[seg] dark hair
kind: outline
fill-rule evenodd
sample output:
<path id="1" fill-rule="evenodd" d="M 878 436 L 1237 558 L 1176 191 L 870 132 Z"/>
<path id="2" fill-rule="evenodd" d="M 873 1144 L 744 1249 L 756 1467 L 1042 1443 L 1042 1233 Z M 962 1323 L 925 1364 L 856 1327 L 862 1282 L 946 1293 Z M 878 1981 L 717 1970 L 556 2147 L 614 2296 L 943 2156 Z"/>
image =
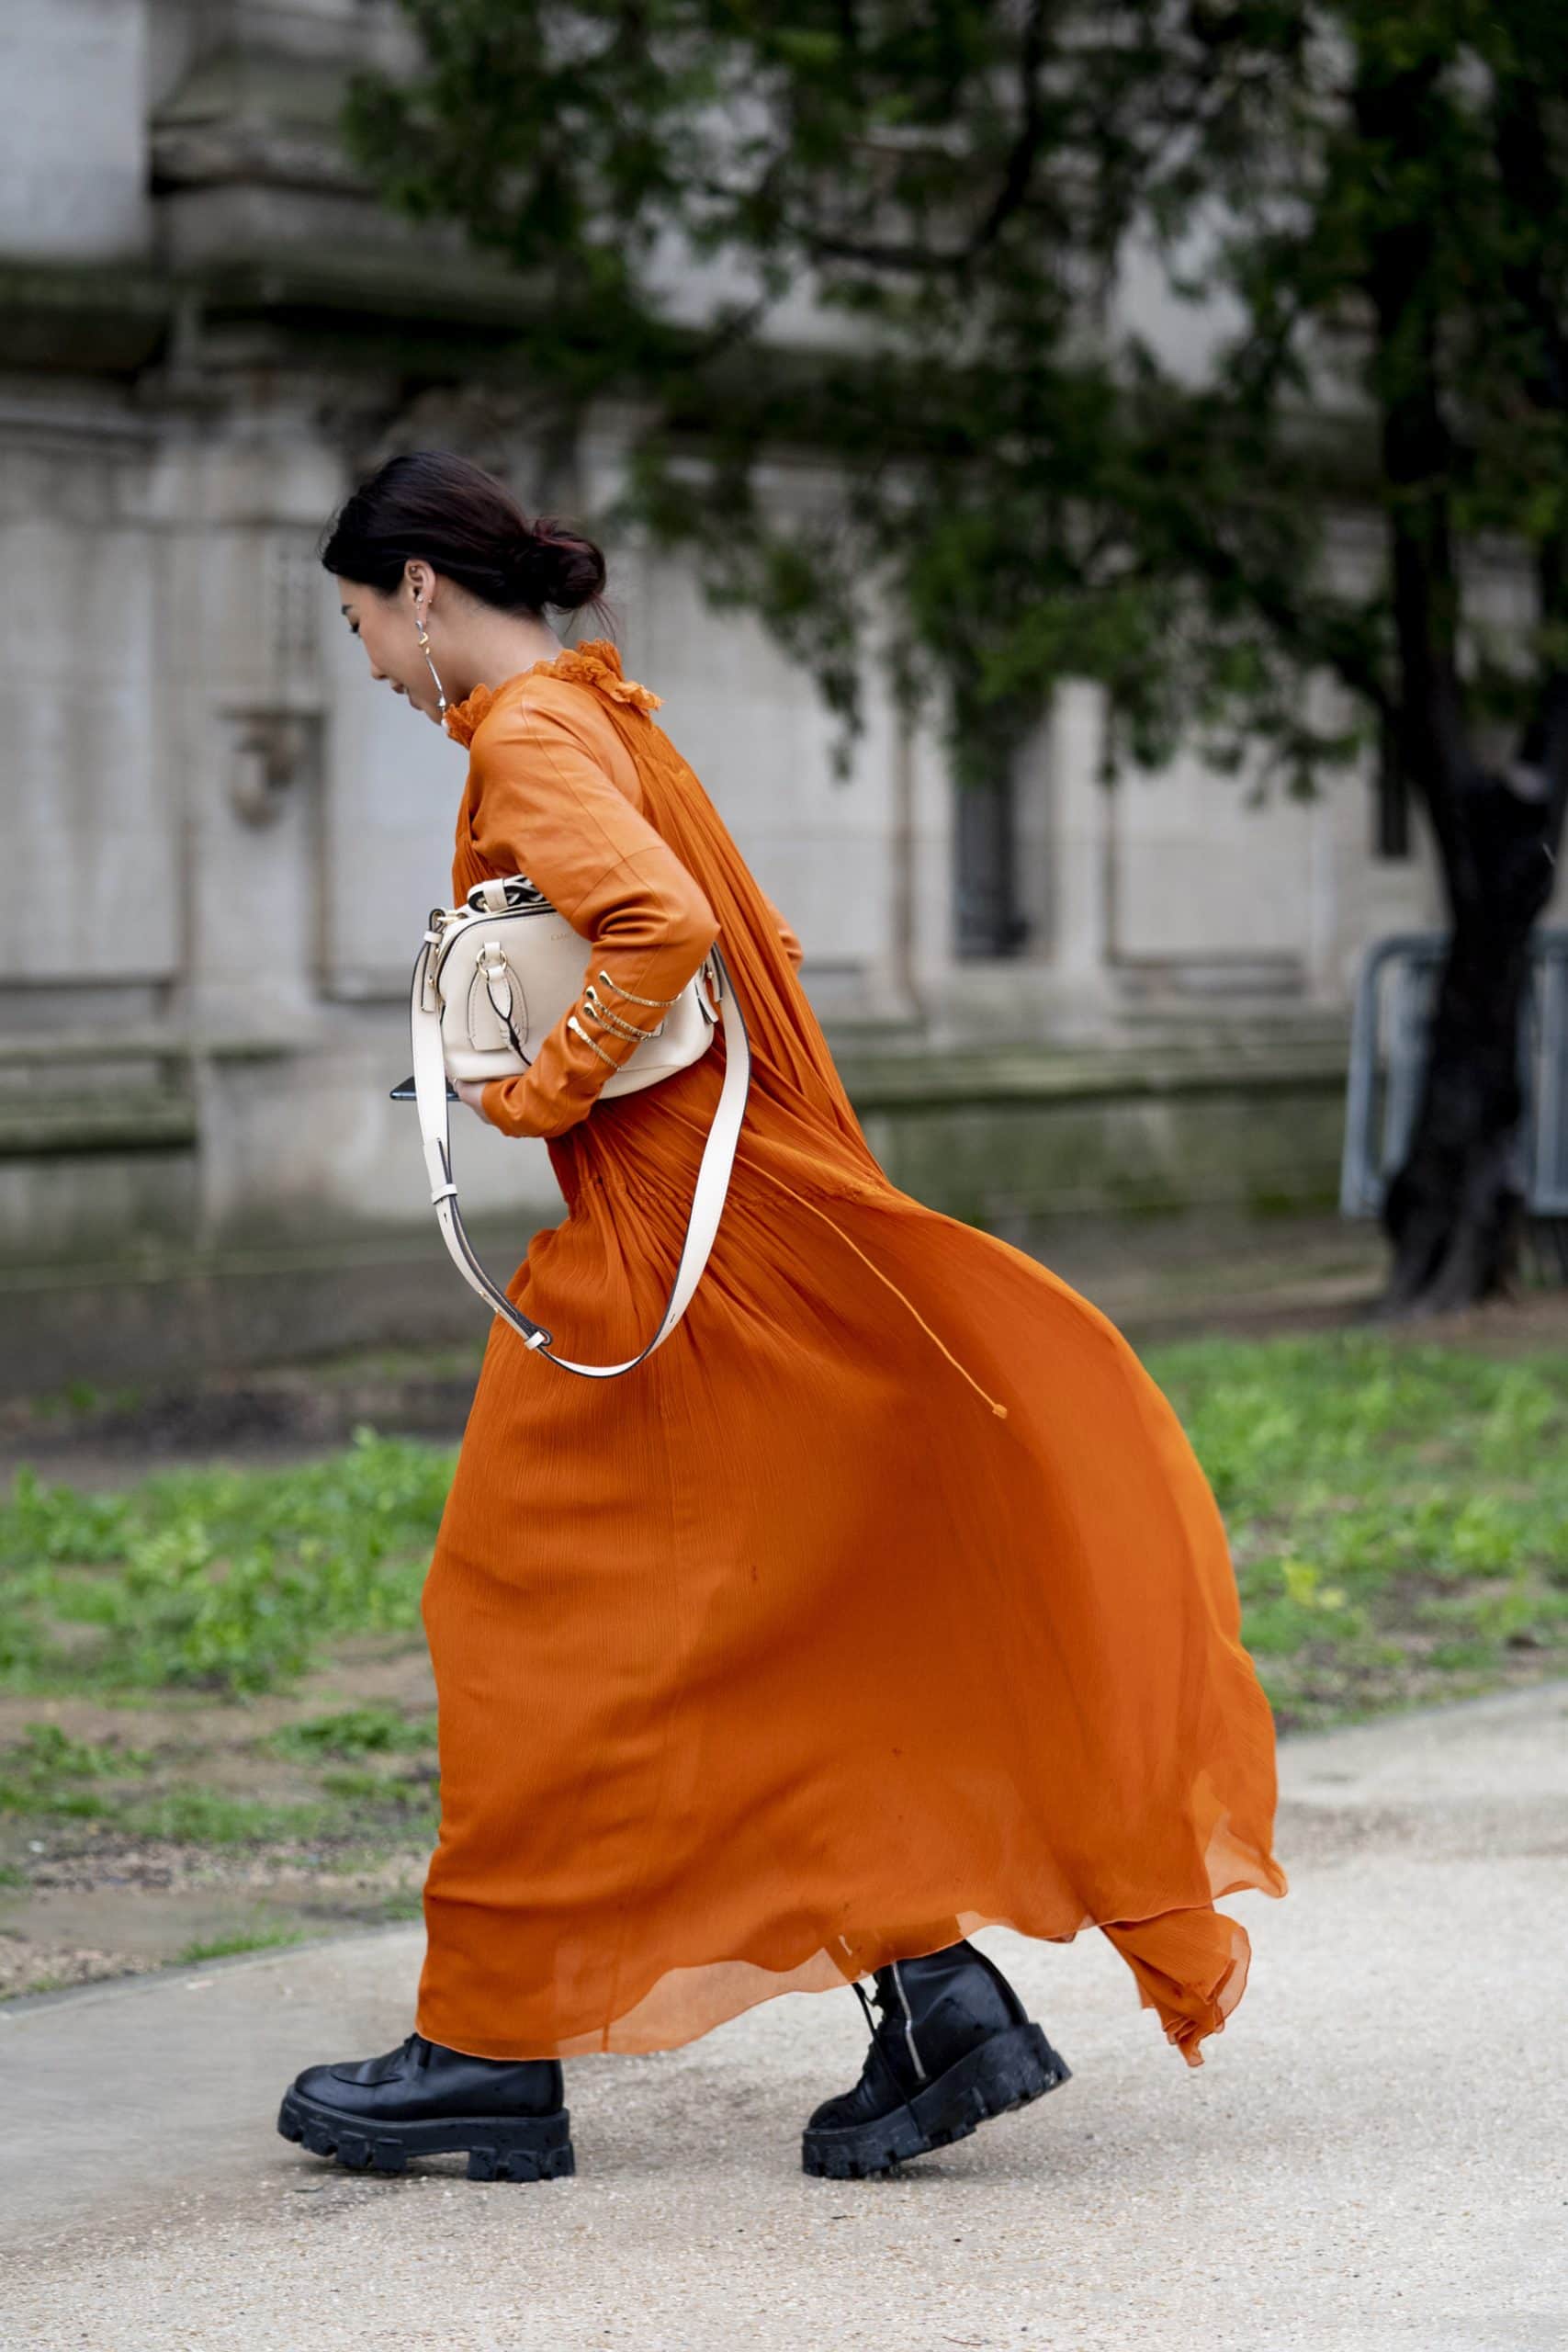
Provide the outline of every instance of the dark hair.
<path id="1" fill-rule="evenodd" d="M 393 457 L 348 497 L 323 535 L 319 556 L 327 571 L 390 594 L 398 588 L 408 560 L 418 559 L 491 606 L 508 611 L 573 610 L 600 599 L 606 579 L 604 558 L 595 544 L 563 523 L 540 516 L 531 523 L 502 483 L 474 462 L 446 451 L 419 451 Z"/>

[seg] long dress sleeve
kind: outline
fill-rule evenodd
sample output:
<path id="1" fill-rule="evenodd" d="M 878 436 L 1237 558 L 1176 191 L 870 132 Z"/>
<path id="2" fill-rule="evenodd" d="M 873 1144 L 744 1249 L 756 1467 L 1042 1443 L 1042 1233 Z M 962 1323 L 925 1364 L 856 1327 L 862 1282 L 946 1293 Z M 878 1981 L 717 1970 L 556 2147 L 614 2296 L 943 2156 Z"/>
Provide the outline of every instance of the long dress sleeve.
<path id="1" fill-rule="evenodd" d="M 470 755 L 476 773 L 474 845 L 493 871 L 525 873 L 589 944 L 582 993 L 547 1036 L 527 1072 L 487 1083 L 481 1097 L 487 1118 L 508 1136 L 556 1136 L 588 1116 L 604 1083 L 626 1061 L 695 972 L 718 936 L 719 925 L 705 893 L 671 850 L 618 787 L 569 711 L 534 697 L 498 707 L 475 733 Z M 615 1014 L 606 1022 L 596 1004 Z"/>

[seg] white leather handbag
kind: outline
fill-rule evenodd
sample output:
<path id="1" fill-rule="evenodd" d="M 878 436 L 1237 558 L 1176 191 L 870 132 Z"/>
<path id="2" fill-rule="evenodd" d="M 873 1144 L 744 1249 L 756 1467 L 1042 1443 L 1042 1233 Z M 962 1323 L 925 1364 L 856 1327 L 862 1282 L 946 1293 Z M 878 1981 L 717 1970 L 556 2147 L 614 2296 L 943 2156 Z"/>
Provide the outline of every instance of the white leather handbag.
<path id="1" fill-rule="evenodd" d="M 682 1250 L 660 1325 L 638 1354 L 618 1364 L 584 1364 L 551 1353 L 552 1333 L 524 1316 L 484 1271 L 464 1229 L 452 1175 L 447 1077 L 482 1081 L 519 1074 L 529 1067 L 545 1037 L 581 999 L 605 1026 L 630 1035 L 628 1025 L 600 991 L 600 981 L 624 1002 L 654 1004 L 620 990 L 604 971 L 583 985 L 584 940 L 525 876 L 512 876 L 475 884 L 459 909 L 434 910 L 414 967 L 411 1000 L 413 1081 L 434 1205 L 447 1250 L 468 1285 L 536 1351 L 565 1371 L 593 1378 L 619 1376 L 636 1367 L 671 1335 L 690 1302 L 708 1259 L 725 1203 L 750 1085 L 750 1047 L 731 977 L 718 944 L 624 1063 L 605 1080 L 606 1097 L 643 1089 L 697 1061 L 722 1023 L 727 1064 L 719 1098 L 699 1166 Z M 572 1011 L 568 1024 L 592 1042 Z"/>

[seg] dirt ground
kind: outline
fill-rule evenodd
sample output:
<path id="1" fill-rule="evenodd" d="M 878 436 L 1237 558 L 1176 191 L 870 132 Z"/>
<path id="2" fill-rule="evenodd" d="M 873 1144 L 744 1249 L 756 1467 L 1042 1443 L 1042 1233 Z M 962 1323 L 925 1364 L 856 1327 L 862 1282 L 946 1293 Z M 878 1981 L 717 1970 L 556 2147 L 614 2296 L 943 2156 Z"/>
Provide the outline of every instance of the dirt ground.
<path id="1" fill-rule="evenodd" d="M 356 1827 L 331 1826 L 322 1834 L 230 1844 L 130 1837 L 106 1822 L 52 1823 L 44 1838 L 27 1834 L 38 1825 L 0 1823 L 0 1998 L 415 1916 L 432 1841 L 423 1807 L 417 1834 L 397 1822 L 378 1827 L 374 1806 L 358 1805 Z M 378 1705 L 415 1723 L 433 1714 L 435 1697 L 427 1652 L 419 1638 L 354 1640 L 289 1694 L 211 1702 L 197 1698 L 111 1705 L 87 1698 L 0 1698 L 0 1749 L 44 1722 L 75 1740 L 113 1743 L 153 1757 L 152 1787 L 191 1785 L 284 1806 L 308 1803 L 320 1792 L 322 1772 L 269 1751 L 265 1744 L 279 1731 L 347 1709 Z M 434 1796 L 434 1747 L 398 1760 Z"/>

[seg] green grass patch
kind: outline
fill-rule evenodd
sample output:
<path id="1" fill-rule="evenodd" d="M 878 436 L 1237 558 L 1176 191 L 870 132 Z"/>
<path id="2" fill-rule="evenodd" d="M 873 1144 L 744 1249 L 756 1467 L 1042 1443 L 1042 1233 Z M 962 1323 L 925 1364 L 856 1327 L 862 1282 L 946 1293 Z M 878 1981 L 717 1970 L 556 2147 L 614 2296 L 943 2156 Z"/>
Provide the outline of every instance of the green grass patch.
<path id="1" fill-rule="evenodd" d="M 33 1817 L 48 1812 L 68 1818 L 101 1817 L 112 1809 L 113 1797 L 102 1784 L 140 1779 L 152 1761 L 148 1752 L 124 1747 L 114 1742 L 90 1742 L 73 1738 L 52 1723 L 28 1724 L 20 1740 L 0 1754 L 0 1813 Z"/>
<path id="2" fill-rule="evenodd" d="M 1568 1355 L 1488 1360 L 1480 1353 L 1369 1332 L 1344 1331 L 1261 1341 L 1221 1338 L 1150 1348 L 1145 1360 L 1179 1413 L 1225 1516 L 1243 1603 L 1245 1636 L 1283 1724 L 1327 1721 L 1568 1668 Z M 452 1472 L 452 1450 L 359 1433 L 339 1456 L 299 1469 L 164 1475 L 118 1496 L 84 1495 L 21 1474 L 0 1514 L 0 1686 L 22 1691 L 209 1691 L 227 1697 L 285 1688 L 354 1635 L 417 1635 L 419 1594 Z M 273 1735 L 264 1752 L 310 1782 L 314 1834 L 330 1835 L 356 1808 L 374 1823 L 428 1808 L 434 1723 L 381 1704 L 327 1713 Z M 82 1818 L 164 1820 L 168 1836 L 251 1837 L 231 1799 L 207 1791 L 185 1803 L 162 1786 L 137 1786 L 135 1752 L 109 1743 L 95 1757 L 27 1746 L 0 1758 L 0 1806 L 24 1814 L 53 1786 Z"/>
<path id="3" fill-rule="evenodd" d="M 1226 1519 L 1243 1606 L 1243 1632 L 1281 1724 L 1340 1721 L 1404 1703 L 1464 1695 L 1568 1666 L 1568 1358 L 1559 1353 L 1494 1363 L 1474 1353 L 1354 1331 L 1257 1342 L 1204 1340 L 1150 1349 L 1145 1359 L 1180 1415 Z"/>
<path id="4" fill-rule="evenodd" d="M 248 1952 L 290 1947 L 305 1939 L 302 1929 L 283 1925 L 270 1925 L 238 1930 L 207 1939 L 189 1942 L 175 1955 L 173 1965 L 189 1965 Z"/>
<path id="5" fill-rule="evenodd" d="M 107 1818 L 118 1835 L 149 1842 L 231 1847 L 310 1842 L 330 1835 L 338 1826 L 330 1808 L 318 1802 L 277 1803 L 230 1794 L 197 1784 L 169 1786 L 149 1795 L 119 1804 Z"/>
<path id="6" fill-rule="evenodd" d="M 294 1799 L 275 1799 L 214 1786 L 206 1771 L 207 1752 L 198 1743 L 156 1755 L 118 1744 L 73 1739 L 51 1723 L 29 1724 L 20 1739 L 0 1753 L 0 1813 L 23 1832 L 44 1836 L 53 1847 L 90 1824 L 94 1835 L 125 1840 L 223 1848 L 302 1845 L 353 1849 L 423 1841 L 434 1834 L 437 1814 L 434 1749 L 396 1768 L 335 1763 L 331 1748 L 316 1750 L 305 1776 L 310 1793 Z M 18 1871 L 12 1883 L 26 1883 Z"/>
<path id="7" fill-rule="evenodd" d="M 122 1495 L 85 1496 L 20 1471 L 0 1516 L 0 1687 L 23 1691 L 187 1688 L 235 1694 L 268 1690 L 293 1682 L 333 1639 L 353 1634 L 411 1631 L 417 1625 L 419 1594 L 452 1471 L 452 1452 L 359 1431 L 345 1453 L 329 1461 L 287 1471 L 200 1471 L 158 1476 Z"/>
<path id="8" fill-rule="evenodd" d="M 433 1751 L 435 1742 L 435 1719 L 433 1713 L 411 1717 L 386 1704 L 364 1704 L 289 1725 L 274 1735 L 268 1744 L 275 1754 L 305 1759 Z"/>
<path id="9" fill-rule="evenodd" d="M 17 1812 L 24 1830 L 47 1838 L 53 1849 L 88 1825 L 99 1839 L 216 1848 L 279 1847 L 338 1849 L 354 1865 L 369 1853 L 432 1841 L 439 1811 L 434 1778 L 389 1780 L 365 1773 L 327 1773 L 314 1796 L 287 1801 L 243 1795 L 171 1777 L 153 1788 L 81 1791 L 57 1783 Z M 199 1758 L 187 1768 L 199 1771 Z"/>

